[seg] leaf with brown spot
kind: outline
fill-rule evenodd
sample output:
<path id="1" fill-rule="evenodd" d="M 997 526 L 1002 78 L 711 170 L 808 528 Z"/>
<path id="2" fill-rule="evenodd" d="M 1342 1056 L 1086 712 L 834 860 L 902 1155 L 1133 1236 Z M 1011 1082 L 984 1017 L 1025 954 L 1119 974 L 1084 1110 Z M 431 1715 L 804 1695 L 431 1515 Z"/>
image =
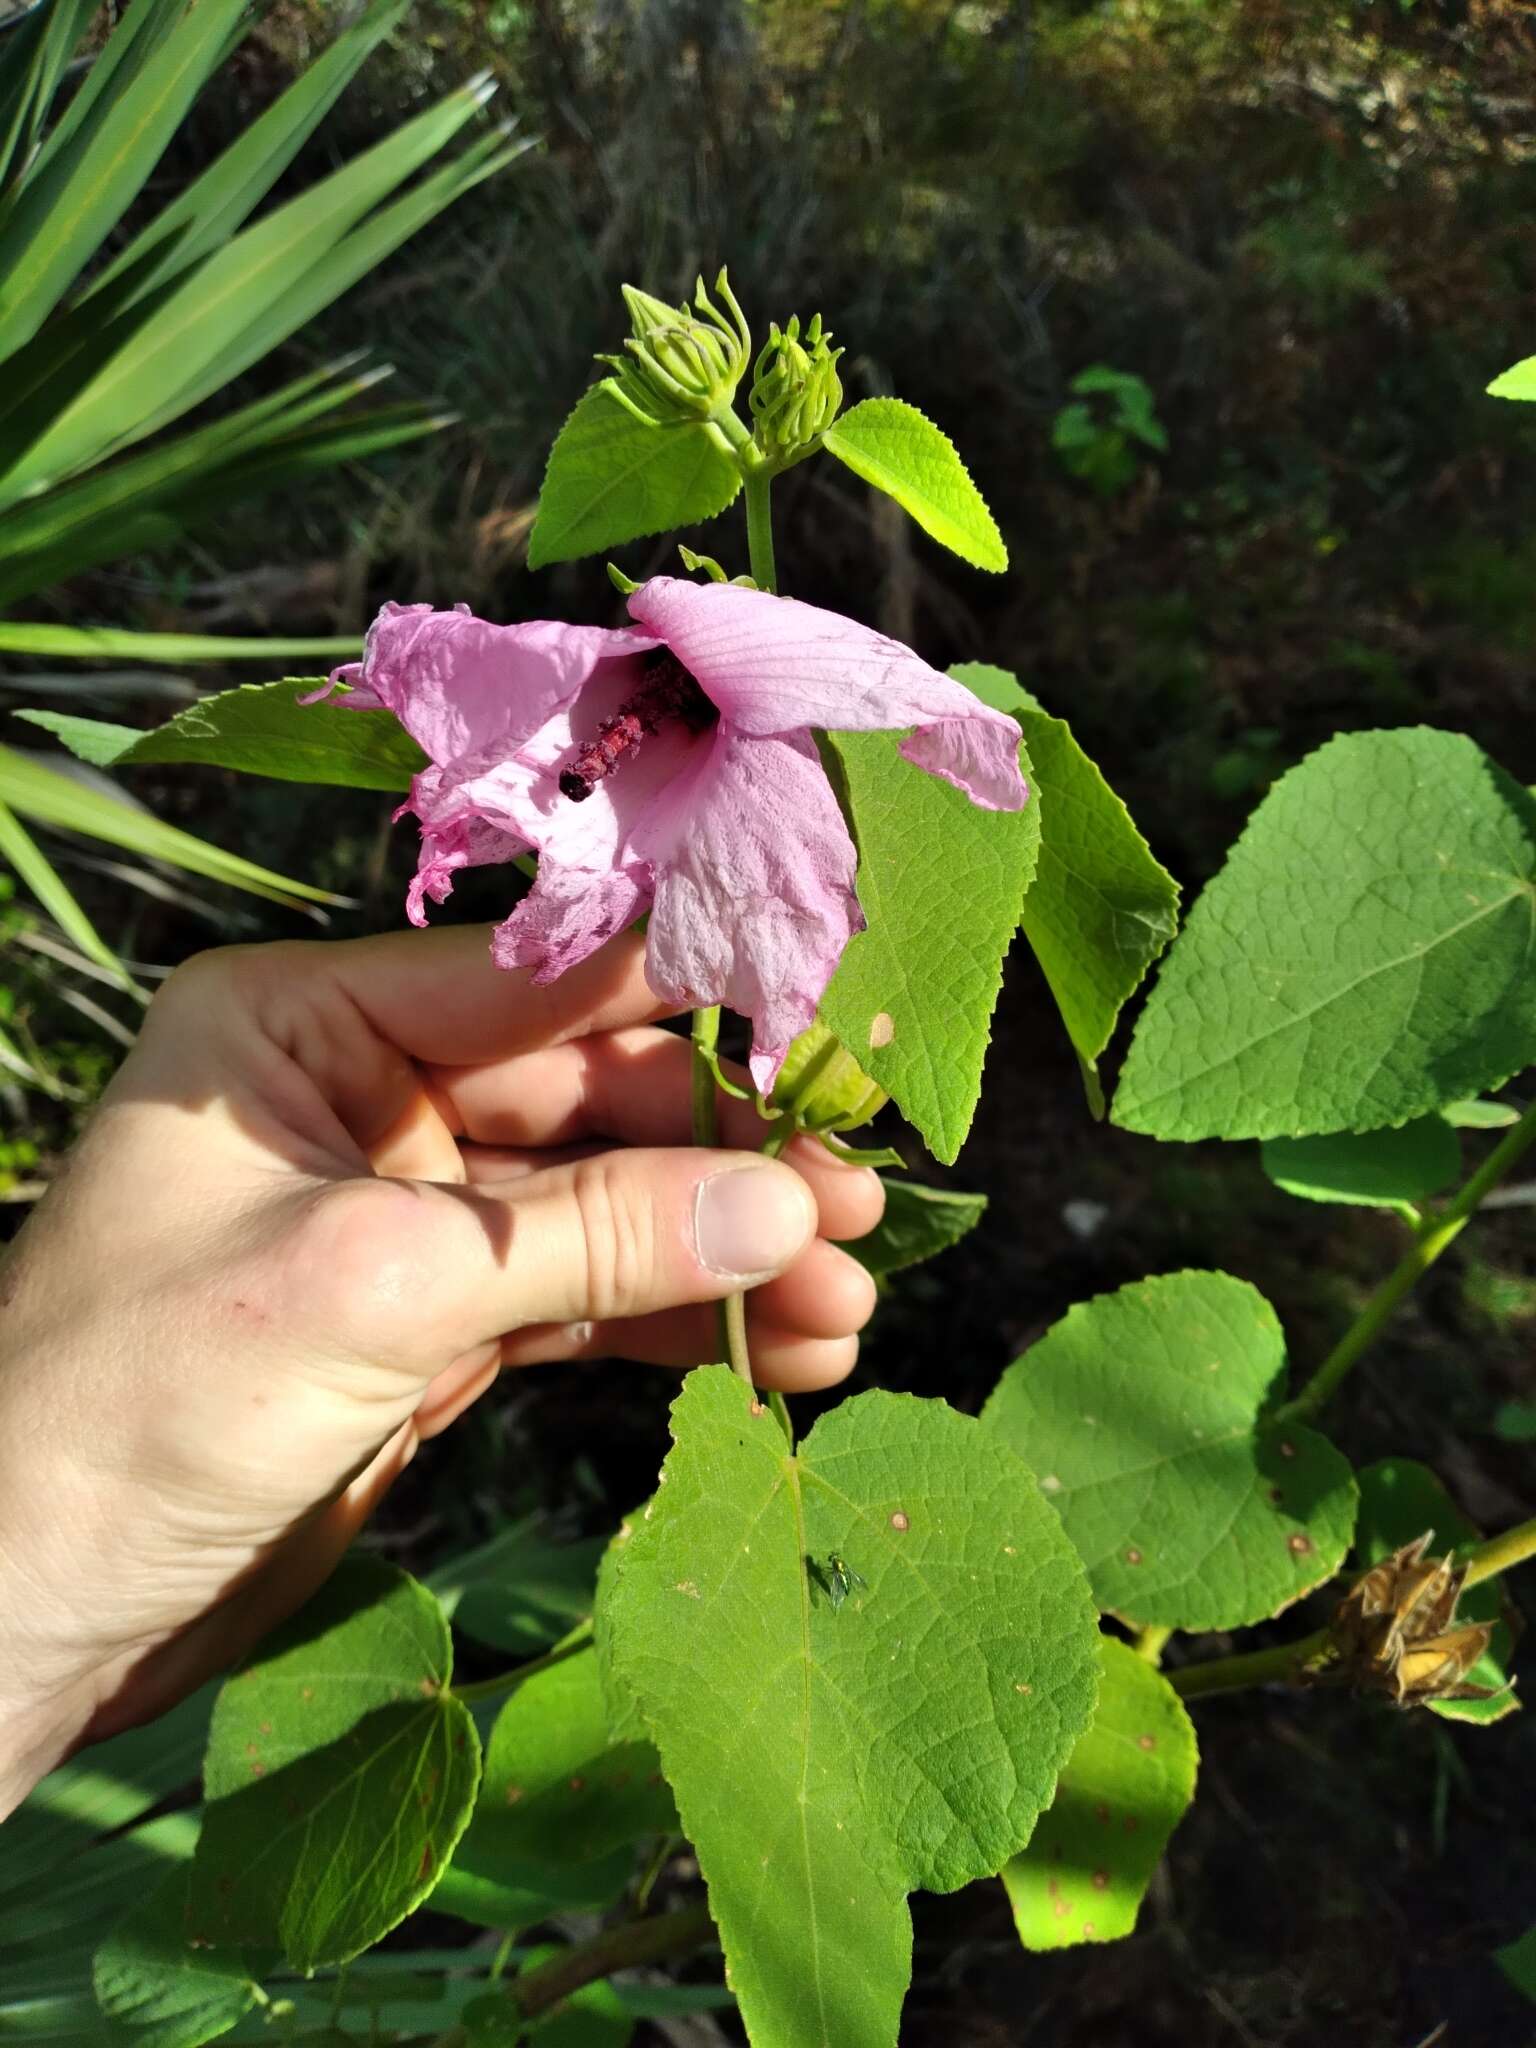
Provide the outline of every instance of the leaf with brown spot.
<path id="1" fill-rule="evenodd" d="M 1142 1899 L 1169 1838 L 1193 1798 L 1197 1761 L 1195 1731 L 1166 1678 L 1125 1644 L 1106 1636 L 1101 1642 L 1103 1672 L 1096 1715 L 1060 1774 L 1055 1797 L 1029 1844 L 1001 1873 L 1021 1940 L 1028 1949 L 1049 1949 L 1120 1938 L 1133 1931 Z"/>
<path id="2" fill-rule="evenodd" d="M 1337 1571 L 1348 1548 L 1358 1496 L 1348 1464 L 1321 1433 L 1295 1425 L 1280 1431 L 1270 1417 L 1285 1388 L 1285 1345 L 1277 1316 L 1258 1290 L 1224 1273 L 1187 1271 L 1140 1281 L 1076 1306 L 1008 1369 L 985 1406 L 982 1421 L 1049 1473 L 1041 1485 L 1086 1563 L 1100 1608 L 1145 1624 L 1205 1630 L 1237 1628 L 1277 1613 Z"/>

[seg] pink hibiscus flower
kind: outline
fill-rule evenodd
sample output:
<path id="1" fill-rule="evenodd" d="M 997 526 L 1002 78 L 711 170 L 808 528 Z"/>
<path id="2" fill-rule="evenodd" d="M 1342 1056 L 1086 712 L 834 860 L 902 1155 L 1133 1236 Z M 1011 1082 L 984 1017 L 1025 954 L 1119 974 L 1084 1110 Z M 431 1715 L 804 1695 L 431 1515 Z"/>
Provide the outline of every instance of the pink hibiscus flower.
<path id="1" fill-rule="evenodd" d="M 412 922 L 425 923 L 424 899 L 446 900 L 458 869 L 538 852 L 535 886 L 493 935 L 495 962 L 550 982 L 649 910 L 647 977 L 659 996 L 686 1008 L 724 1003 L 753 1021 L 752 1077 L 766 1091 L 794 1037 L 810 1023 L 848 939 L 864 927 L 855 892 L 856 852 L 817 752 L 812 730 L 913 729 L 901 748 L 907 760 L 955 785 L 981 808 L 1016 811 L 1028 795 L 1018 765 L 1019 727 L 896 642 L 826 610 L 745 588 L 660 577 L 630 596 L 633 628 L 609 629 L 542 622 L 502 626 L 424 605 L 387 605 L 370 628 L 363 661 L 335 671 L 350 709 L 390 709 L 430 757 L 403 806 L 422 826 L 420 865 L 407 902 Z"/>

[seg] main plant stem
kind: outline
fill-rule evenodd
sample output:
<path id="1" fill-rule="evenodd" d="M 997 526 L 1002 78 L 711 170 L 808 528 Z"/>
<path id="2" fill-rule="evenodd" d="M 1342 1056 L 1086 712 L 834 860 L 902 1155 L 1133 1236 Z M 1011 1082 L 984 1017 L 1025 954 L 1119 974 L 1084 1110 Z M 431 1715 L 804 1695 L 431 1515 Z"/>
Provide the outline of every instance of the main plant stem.
<path id="1" fill-rule="evenodd" d="M 507 1998 L 514 2014 L 526 2022 L 547 2013 L 578 1990 L 621 1969 L 662 1962 L 688 1954 L 713 1939 L 713 1923 L 707 1909 L 699 1905 L 628 1922 L 607 1930 L 507 1983 Z M 467 2048 L 469 2036 L 463 2027 L 454 2027 L 439 2037 L 434 2048 Z"/>
<path id="2" fill-rule="evenodd" d="M 692 1029 L 692 1129 L 695 1144 L 712 1147 L 718 1143 L 718 1100 L 715 1079 L 720 1019 L 719 1005 L 694 1011 Z M 733 1371 L 749 1388 L 754 1384 L 746 1328 L 745 1295 L 739 1292 L 729 1296 L 720 1304 L 720 1331 L 722 1344 Z"/>
<path id="3" fill-rule="evenodd" d="M 1408 1253 L 1367 1302 L 1365 1307 L 1303 1390 L 1279 1411 L 1277 1419 L 1304 1421 L 1316 1416 L 1379 1335 L 1408 1293 L 1460 1234 L 1489 1193 L 1536 1140 L 1536 1103 L 1532 1103 L 1447 1207 L 1424 1220 Z"/>
<path id="4" fill-rule="evenodd" d="M 762 466 L 745 469 L 745 492 L 750 573 L 760 589 L 772 592 L 777 589 L 770 493 L 771 476 Z"/>

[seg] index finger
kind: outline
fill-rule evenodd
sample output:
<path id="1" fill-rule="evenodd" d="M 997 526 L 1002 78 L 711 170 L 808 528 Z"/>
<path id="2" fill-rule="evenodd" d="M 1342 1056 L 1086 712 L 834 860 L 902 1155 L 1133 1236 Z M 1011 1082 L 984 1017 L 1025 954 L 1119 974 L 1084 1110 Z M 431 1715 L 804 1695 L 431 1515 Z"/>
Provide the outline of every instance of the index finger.
<path id="1" fill-rule="evenodd" d="M 536 986 L 530 971 L 497 969 L 490 956 L 491 926 L 478 925 L 403 932 L 313 947 L 314 969 L 344 993 L 380 1037 L 414 1059 L 430 1065 L 471 1065 L 675 1014 L 675 1007 L 657 997 L 644 979 L 644 935 L 632 931 L 612 940 L 547 986 Z"/>

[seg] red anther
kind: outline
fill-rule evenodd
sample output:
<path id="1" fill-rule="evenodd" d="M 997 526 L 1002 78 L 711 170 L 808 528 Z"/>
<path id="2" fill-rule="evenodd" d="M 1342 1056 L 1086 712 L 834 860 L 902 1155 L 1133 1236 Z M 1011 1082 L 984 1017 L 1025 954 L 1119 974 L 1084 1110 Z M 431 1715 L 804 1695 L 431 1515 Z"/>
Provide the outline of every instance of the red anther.
<path id="1" fill-rule="evenodd" d="M 603 721 L 592 740 L 580 748 L 558 777 L 560 792 L 573 802 L 585 801 L 599 782 L 609 777 L 638 746 L 646 735 L 656 733 L 673 720 L 680 720 L 692 731 L 701 731 L 718 717 L 717 709 L 693 677 L 666 649 L 654 649 L 644 657 L 644 678 L 640 687 L 611 718 Z"/>

